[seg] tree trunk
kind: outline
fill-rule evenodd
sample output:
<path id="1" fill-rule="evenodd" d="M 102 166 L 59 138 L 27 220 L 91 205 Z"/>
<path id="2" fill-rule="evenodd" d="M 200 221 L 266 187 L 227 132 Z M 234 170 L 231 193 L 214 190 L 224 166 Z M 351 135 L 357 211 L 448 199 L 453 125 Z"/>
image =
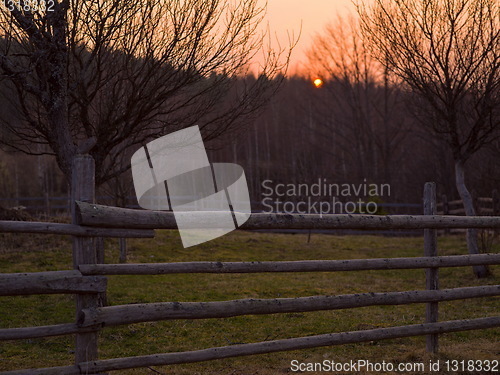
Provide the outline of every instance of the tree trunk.
<path id="1" fill-rule="evenodd" d="M 455 177 L 456 187 L 463 202 L 465 212 L 467 216 L 476 216 L 476 212 L 474 206 L 472 196 L 467 188 L 465 184 L 464 169 L 464 162 L 458 159 L 455 163 Z M 469 254 L 479 254 L 477 235 L 477 229 L 468 229 L 466 235 Z M 481 265 L 479 266 L 473 266 L 473 271 L 477 278 L 487 277 L 489 273 L 487 266 Z"/>

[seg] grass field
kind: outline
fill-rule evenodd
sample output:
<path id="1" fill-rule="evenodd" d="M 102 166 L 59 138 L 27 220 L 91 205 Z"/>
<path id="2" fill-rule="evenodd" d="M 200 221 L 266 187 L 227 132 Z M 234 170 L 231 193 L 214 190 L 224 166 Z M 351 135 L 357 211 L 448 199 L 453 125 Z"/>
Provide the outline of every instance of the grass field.
<path id="1" fill-rule="evenodd" d="M 225 319 L 187 320 L 146 323 L 104 329 L 100 336 L 100 359 L 188 350 L 318 334 L 420 323 L 424 322 L 425 305 L 369 307 L 337 311 L 236 317 Z M 424 270 L 404 270 L 400 271 L 369 271 L 326 273 L 311 273 L 138 276 L 109 276 L 108 301 L 109 305 L 167 301 L 212 301 L 245 298 L 274 298 L 425 289 Z M 298 260 L 311 259 L 350 259 L 423 255 L 423 237 L 405 238 L 370 236 L 345 236 L 313 235 L 309 244 L 306 235 L 236 232 L 194 248 L 183 249 L 176 231 L 157 231 L 157 238 L 149 240 L 128 240 L 129 262 Z M 125 374 L 281 374 L 292 373 L 290 362 L 295 359 L 301 362 L 319 362 L 326 359 L 341 362 L 362 359 L 379 362 L 428 362 L 430 358 L 425 352 L 425 337 L 416 337 L 238 358 L 194 364 L 131 370 L 118 372 Z M 0 272 L 7 273 L 72 269 L 71 244 L 68 238 L 53 236 L 18 235 L 2 234 L 0 238 Z M 74 301 L 71 295 L 0 297 L 0 328 L 56 324 L 74 321 Z M 71 365 L 73 360 L 73 336 L 0 342 L 0 370 Z M 439 360 L 500 359 L 500 329 L 484 330 L 441 335 Z M 497 297 L 440 303 L 440 320 L 472 318 L 499 315 L 500 301 Z M 440 270 L 440 288 L 500 284 L 500 267 L 490 267 L 494 275 L 484 280 L 475 280 L 471 268 L 448 268 Z M 464 237 L 439 238 L 439 255 L 467 254 Z M 106 263 L 118 263 L 117 240 L 106 240 Z M 499 252 L 499 243 L 493 246 L 492 252 Z"/>

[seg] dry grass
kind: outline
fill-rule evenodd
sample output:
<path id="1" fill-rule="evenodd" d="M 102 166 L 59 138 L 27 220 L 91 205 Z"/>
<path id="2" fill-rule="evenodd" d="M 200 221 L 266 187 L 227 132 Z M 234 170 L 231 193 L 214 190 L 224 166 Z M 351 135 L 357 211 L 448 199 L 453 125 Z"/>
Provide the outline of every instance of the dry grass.
<path id="1" fill-rule="evenodd" d="M 146 323 L 104 329 L 101 334 L 100 353 L 102 358 L 107 358 L 199 349 L 210 347 L 336 332 L 419 323 L 424 321 L 424 305 L 370 307 L 338 311 L 239 317 L 224 319 L 186 320 Z M 253 297 L 266 298 L 425 289 L 424 270 L 370 271 L 327 273 L 137 276 L 114 276 L 109 278 L 108 298 L 111 305 L 130 303 L 165 301 L 211 301 Z M 294 235 L 236 232 L 214 241 L 189 249 L 183 249 L 176 231 L 159 231 L 155 240 L 129 240 L 129 262 L 290 260 L 313 259 L 345 259 L 412 256 L 421 256 L 423 252 L 423 238 L 391 238 L 372 236 L 341 236 L 313 235 L 311 243 L 307 244 L 307 235 Z M 327 359 L 342 362 L 361 359 L 391 362 L 428 362 L 429 358 L 425 351 L 425 338 L 417 337 L 238 358 L 195 364 L 168 366 L 118 372 L 125 374 L 282 374 L 291 373 L 290 362 L 294 359 L 306 362 L 317 362 Z M 71 244 L 69 240 L 56 236 L 18 236 L 0 235 L 0 272 L 29 272 L 71 268 Z M 27 296 L 0 299 L 0 327 L 13 327 L 70 322 L 74 317 L 72 296 Z M 0 343 L 0 370 L 67 365 L 72 363 L 73 340 L 70 336 L 45 339 L 24 340 Z M 499 357 L 498 340 L 500 329 L 485 330 L 442 335 L 440 341 L 441 348 L 438 359 L 494 359 Z M 469 318 L 498 315 L 500 304 L 497 298 L 440 303 L 440 320 Z M 498 284 L 500 268 L 492 266 L 493 276 L 485 280 L 475 280 L 470 268 L 450 268 L 440 270 L 441 288 Z M 439 240 L 439 255 L 466 254 L 465 241 L 460 237 L 446 237 Z M 118 262 L 117 240 L 106 240 L 106 259 L 109 264 Z M 493 251 L 498 252 L 500 245 L 494 244 Z"/>

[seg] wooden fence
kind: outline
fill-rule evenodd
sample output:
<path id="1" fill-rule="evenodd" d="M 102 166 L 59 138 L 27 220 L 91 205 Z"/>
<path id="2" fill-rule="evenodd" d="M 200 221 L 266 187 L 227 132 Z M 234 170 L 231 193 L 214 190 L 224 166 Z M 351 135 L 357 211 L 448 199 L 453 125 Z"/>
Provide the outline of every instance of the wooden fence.
<path id="1" fill-rule="evenodd" d="M 492 197 L 476 197 L 475 198 L 473 194 L 474 205 L 478 216 L 500 216 L 500 196 L 497 189 L 492 191 Z M 437 205 L 437 213 L 441 215 L 465 215 L 465 212 L 462 199 L 449 201 L 447 195 L 441 195 L 441 201 Z"/>
<path id="2" fill-rule="evenodd" d="M 500 228 L 500 217 L 436 216 L 435 184 L 427 183 L 425 189 L 425 216 L 316 215 L 253 214 L 242 229 L 307 229 L 312 228 L 341 229 L 424 229 L 425 243 L 424 257 L 382 259 L 286 261 L 282 262 L 196 262 L 145 264 L 102 264 L 91 237 L 97 236 L 120 237 L 151 237 L 153 228 L 176 229 L 173 213 L 123 209 L 93 204 L 93 190 L 85 183 L 93 174 L 92 160 L 83 156 L 76 161 L 74 190 L 73 225 L 37 223 L 0 223 L 0 231 L 10 232 L 63 233 L 74 236 L 74 270 L 25 274 L 0 274 L 0 295 L 71 293 L 77 296 L 75 322 L 49 326 L 0 329 L 0 340 L 22 339 L 74 334 L 76 338 L 75 365 L 48 368 L 13 371 L 4 374 L 93 374 L 124 369 L 205 361 L 232 357 L 413 336 L 427 335 L 427 350 L 435 353 L 438 348 L 438 334 L 450 332 L 500 327 L 500 316 L 437 322 L 438 302 L 500 295 L 500 285 L 438 289 L 438 269 L 442 267 L 480 266 L 500 264 L 500 254 L 479 254 L 455 256 L 437 256 L 436 233 L 437 228 Z M 167 353 L 102 360 L 98 360 L 97 333 L 109 326 L 170 319 L 204 319 L 253 314 L 270 314 L 356 308 L 364 306 L 413 304 L 427 303 L 426 323 L 329 334 L 235 345 L 184 352 Z M 171 302 L 110 306 L 102 306 L 98 295 L 106 290 L 106 275 L 148 275 L 182 273 L 250 273 L 273 272 L 326 272 L 426 268 L 427 290 L 271 299 L 248 299 L 208 302 Z"/>
<path id="3" fill-rule="evenodd" d="M 473 192 L 473 197 L 474 207 L 478 216 L 500 216 L 500 196 L 496 188 L 492 193 L 491 197 L 476 197 Z M 454 215 L 465 216 L 465 210 L 461 199 L 449 201 L 447 196 L 443 194 L 441 197 L 441 201 L 437 204 L 437 214 L 442 215 Z M 439 234 L 462 234 L 466 231 L 463 229 L 451 229 L 447 228 L 439 232 Z M 495 229 L 495 234 L 499 233 L 498 229 Z"/>

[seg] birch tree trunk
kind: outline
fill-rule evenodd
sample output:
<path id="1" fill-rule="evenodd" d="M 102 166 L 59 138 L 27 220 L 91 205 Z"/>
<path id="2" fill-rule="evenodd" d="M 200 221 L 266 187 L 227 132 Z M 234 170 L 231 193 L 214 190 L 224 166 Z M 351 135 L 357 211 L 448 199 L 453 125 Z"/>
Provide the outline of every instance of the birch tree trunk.
<path id="1" fill-rule="evenodd" d="M 476 211 L 474 207 L 472 195 L 467 188 L 465 183 L 464 162 L 458 159 L 455 163 L 455 177 L 456 187 L 463 202 L 465 212 L 467 216 L 476 216 Z M 477 229 L 468 229 L 466 235 L 469 254 L 479 254 L 478 243 L 477 236 L 478 238 Z M 481 265 L 473 266 L 473 270 L 476 277 L 481 278 L 488 276 L 489 272 L 487 266 Z"/>

